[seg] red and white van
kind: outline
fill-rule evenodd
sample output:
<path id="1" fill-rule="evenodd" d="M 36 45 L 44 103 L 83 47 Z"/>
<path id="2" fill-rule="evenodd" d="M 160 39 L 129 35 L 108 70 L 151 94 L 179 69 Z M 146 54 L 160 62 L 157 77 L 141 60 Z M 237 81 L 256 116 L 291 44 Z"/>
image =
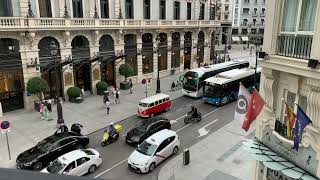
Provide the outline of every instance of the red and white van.
<path id="1" fill-rule="evenodd" d="M 171 101 L 169 95 L 163 94 L 160 93 L 153 96 L 148 97 L 143 99 L 139 102 L 138 111 L 138 116 L 143 117 L 153 117 L 157 114 L 164 111 L 168 111 L 171 107 Z"/>

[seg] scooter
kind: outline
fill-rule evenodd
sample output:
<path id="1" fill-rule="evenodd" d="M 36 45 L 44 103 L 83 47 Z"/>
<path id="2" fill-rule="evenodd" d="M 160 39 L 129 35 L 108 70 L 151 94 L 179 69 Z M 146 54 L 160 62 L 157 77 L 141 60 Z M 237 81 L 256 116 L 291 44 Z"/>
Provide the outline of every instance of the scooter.
<path id="1" fill-rule="evenodd" d="M 120 133 L 122 130 L 122 126 L 119 124 L 115 124 L 115 126 L 114 124 L 115 132 L 111 137 L 110 134 L 110 126 L 108 126 L 106 130 L 104 132 L 103 137 L 101 143 L 101 144 L 103 147 L 116 141 L 119 139 Z"/>
<path id="2" fill-rule="evenodd" d="M 199 111 L 196 117 L 192 117 L 192 114 L 191 113 L 187 113 L 185 116 L 184 120 L 185 124 L 188 124 L 196 122 L 200 122 L 202 120 L 202 116 L 200 112 Z"/>

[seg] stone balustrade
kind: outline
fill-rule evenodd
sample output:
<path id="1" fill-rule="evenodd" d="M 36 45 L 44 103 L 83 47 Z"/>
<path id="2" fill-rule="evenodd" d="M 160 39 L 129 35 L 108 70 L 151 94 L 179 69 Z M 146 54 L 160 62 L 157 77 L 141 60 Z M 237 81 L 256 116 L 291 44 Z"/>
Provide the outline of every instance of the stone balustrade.
<path id="1" fill-rule="evenodd" d="M 143 28 L 187 28 L 216 27 L 221 26 L 220 21 L 212 20 L 145 20 L 123 19 L 98 19 L 72 18 L 68 19 L 62 18 L 37 18 L 15 17 L 0 17 L 0 31 L 5 31 L 20 30 L 22 31 L 30 29 L 48 30 L 61 29 L 73 29 L 82 28 L 91 29 L 108 28 L 112 29 Z"/>

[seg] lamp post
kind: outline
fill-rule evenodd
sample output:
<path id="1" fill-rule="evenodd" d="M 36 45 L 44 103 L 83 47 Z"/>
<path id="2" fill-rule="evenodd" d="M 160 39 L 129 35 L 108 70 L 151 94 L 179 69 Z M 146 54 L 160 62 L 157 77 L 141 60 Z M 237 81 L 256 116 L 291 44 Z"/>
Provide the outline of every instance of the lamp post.
<path id="1" fill-rule="evenodd" d="M 229 31 L 221 33 L 225 36 L 225 41 L 224 54 L 224 62 L 226 62 L 226 58 L 227 46 L 227 42 L 228 36 L 227 38 L 228 32 Z"/>
<path id="2" fill-rule="evenodd" d="M 259 35 L 255 36 L 251 38 L 254 38 L 254 43 L 256 52 L 255 67 L 254 83 L 254 87 L 256 85 L 257 75 L 257 70 L 258 58 L 259 52 L 258 47 L 260 44 L 260 42 L 261 40 Z"/>
<path id="3" fill-rule="evenodd" d="M 158 57 L 158 65 L 157 72 L 158 70 L 157 75 L 157 86 L 156 93 L 161 93 L 160 87 L 160 83 L 159 70 L 159 56 Z M 158 56 L 159 54 L 159 50 L 160 38 L 159 33 L 156 38 L 157 44 L 157 48 Z"/>
<path id="4" fill-rule="evenodd" d="M 60 82 L 59 76 L 60 78 L 60 76 L 58 72 L 58 66 L 61 67 L 58 64 L 57 60 L 58 48 L 57 44 L 53 41 L 52 41 L 49 46 L 49 49 L 51 54 L 54 61 L 56 77 L 56 93 L 57 111 L 58 120 L 57 118 L 57 124 L 61 124 L 64 123 L 62 107 L 60 102 L 59 95 L 58 82 Z"/>

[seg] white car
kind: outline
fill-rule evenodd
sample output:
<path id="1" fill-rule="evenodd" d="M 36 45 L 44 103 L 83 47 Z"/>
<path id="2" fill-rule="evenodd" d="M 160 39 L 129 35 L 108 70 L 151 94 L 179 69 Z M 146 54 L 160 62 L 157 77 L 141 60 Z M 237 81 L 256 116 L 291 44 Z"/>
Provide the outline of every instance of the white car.
<path id="1" fill-rule="evenodd" d="M 94 172 L 98 166 L 102 163 L 102 160 L 99 154 L 99 152 L 93 149 L 83 149 L 81 150 L 75 150 L 61 156 L 52 162 L 44 169 L 41 172 L 45 173 L 62 174 L 78 176 L 86 175 L 85 174 Z"/>
<path id="2" fill-rule="evenodd" d="M 180 147 L 180 143 L 178 135 L 173 130 L 164 129 L 154 134 L 141 143 L 132 154 L 128 157 L 128 165 L 129 169 L 139 173 L 145 173 L 153 171 L 157 165 L 163 161 L 170 156 L 177 153 Z"/>

